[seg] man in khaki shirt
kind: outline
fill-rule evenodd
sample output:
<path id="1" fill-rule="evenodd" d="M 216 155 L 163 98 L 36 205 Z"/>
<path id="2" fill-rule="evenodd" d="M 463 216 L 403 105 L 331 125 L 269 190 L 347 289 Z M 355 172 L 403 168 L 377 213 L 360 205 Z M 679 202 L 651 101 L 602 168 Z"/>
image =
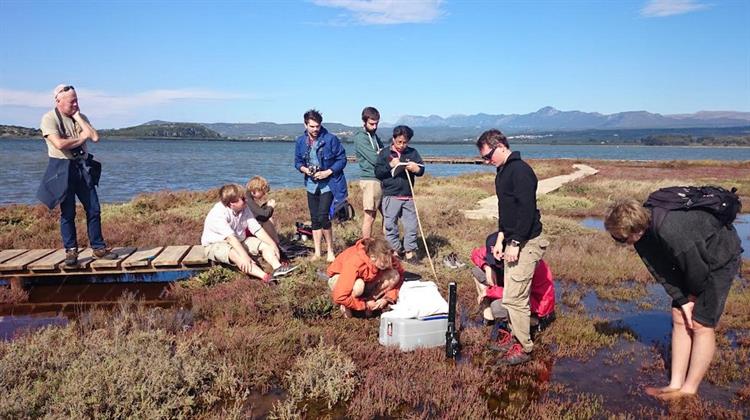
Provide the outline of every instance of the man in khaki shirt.
<path id="1" fill-rule="evenodd" d="M 41 131 L 47 146 L 49 160 L 48 167 L 37 194 L 38 198 L 51 209 L 59 204 L 61 211 L 61 234 L 66 253 L 65 266 L 78 266 L 78 247 L 75 223 L 76 205 L 75 197 L 79 198 L 86 212 L 89 241 L 95 258 L 114 259 L 115 255 L 108 251 L 102 235 L 99 199 L 95 188 L 98 183 L 101 167 L 86 150 L 86 141 L 99 142 L 99 136 L 86 117 L 80 111 L 76 92 L 73 86 L 61 84 L 54 89 L 55 108 L 44 115 L 41 121 Z"/>

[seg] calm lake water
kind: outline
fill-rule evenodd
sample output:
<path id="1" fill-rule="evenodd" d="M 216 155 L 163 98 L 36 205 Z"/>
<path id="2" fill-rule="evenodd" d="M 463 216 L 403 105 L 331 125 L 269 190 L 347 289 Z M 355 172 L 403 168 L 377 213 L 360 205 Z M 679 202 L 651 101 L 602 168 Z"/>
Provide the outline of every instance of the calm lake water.
<path id="1" fill-rule="evenodd" d="M 103 165 L 103 175 L 98 190 L 102 202 L 119 202 L 128 201 L 137 194 L 165 190 L 207 190 L 229 182 L 244 184 L 253 175 L 264 175 L 274 188 L 302 186 L 302 175 L 293 168 L 293 143 L 275 142 L 186 141 L 143 139 L 104 139 L 98 144 L 89 143 L 89 149 Z M 726 148 L 560 145 L 512 145 L 514 150 L 519 150 L 524 158 L 572 158 L 630 160 L 750 160 L 750 148 Z M 1 139 L 0 144 L 0 204 L 23 203 L 36 204 L 35 193 L 47 164 L 46 146 L 42 140 L 14 139 Z M 471 143 L 463 144 L 413 144 L 422 156 L 458 156 L 477 157 L 476 149 Z M 427 173 L 436 176 L 451 176 L 465 173 L 493 171 L 494 168 L 484 165 L 458 165 L 432 164 L 427 167 Z M 345 171 L 348 180 L 357 180 L 359 171 L 357 163 L 348 165 Z M 347 144 L 348 154 L 353 155 L 353 146 Z"/>

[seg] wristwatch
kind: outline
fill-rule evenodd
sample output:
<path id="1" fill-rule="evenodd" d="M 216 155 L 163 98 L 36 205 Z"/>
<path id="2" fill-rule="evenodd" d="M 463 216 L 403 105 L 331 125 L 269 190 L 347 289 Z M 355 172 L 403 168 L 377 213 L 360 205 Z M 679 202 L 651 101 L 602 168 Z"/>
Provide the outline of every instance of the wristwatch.
<path id="1" fill-rule="evenodd" d="M 516 240 L 511 240 L 510 243 L 510 245 L 514 247 L 518 247 L 520 246 L 520 242 Z"/>

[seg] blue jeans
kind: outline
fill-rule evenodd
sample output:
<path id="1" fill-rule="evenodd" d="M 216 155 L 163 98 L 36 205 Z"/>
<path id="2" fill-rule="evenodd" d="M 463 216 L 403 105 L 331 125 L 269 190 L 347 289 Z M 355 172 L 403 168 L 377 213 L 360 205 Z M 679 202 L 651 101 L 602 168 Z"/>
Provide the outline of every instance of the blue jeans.
<path id="1" fill-rule="evenodd" d="M 69 167 L 68 190 L 64 200 L 60 203 L 61 213 L 60 225 L 63 244 L 66 249 L 78 247 L 75 221 L 76 213 L 76 195 L 86 211 L 87 227 L 90 245 L 94 249 L 106 248 L 102 233 L 100 205 L 96 189 L 87 182 L 88 174 L 81 173 L 86 170 L 82 163 L 74 160 Z"/>

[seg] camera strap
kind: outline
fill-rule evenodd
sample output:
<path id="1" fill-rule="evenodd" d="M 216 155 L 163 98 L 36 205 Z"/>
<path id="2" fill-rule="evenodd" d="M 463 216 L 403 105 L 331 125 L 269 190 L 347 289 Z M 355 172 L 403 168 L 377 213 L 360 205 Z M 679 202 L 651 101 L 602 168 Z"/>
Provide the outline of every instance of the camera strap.
<path id="1" fill-rule="evenodd" d="M 63 123 L 62 117 L 58 109 L 56 108 L 55 107 L 56 118 L 57 116 L 58 128 L 63 136 L 67 138 L 68 136 L 67 132 Z"/>

